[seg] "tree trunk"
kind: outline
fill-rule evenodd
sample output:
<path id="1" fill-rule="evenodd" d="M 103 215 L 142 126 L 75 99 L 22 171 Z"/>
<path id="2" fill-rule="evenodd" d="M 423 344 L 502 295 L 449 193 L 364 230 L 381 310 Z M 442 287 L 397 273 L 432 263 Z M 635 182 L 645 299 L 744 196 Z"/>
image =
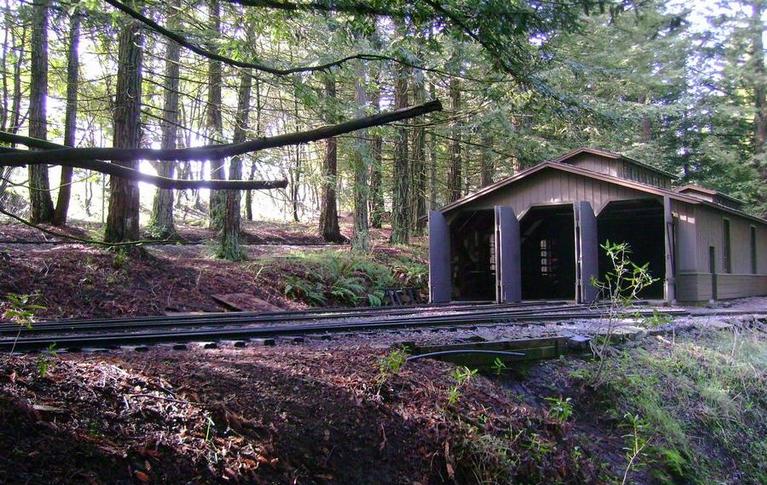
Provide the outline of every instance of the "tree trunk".
<path id="1" fill-rule="evenodd" d="M 79 60 L 78 51 L 81 13 L 76 7 L 70 19 L 69 44 L 67 58 L 67 84 L 64 141 L 64 145 L 75 146 L 76 142 L 78 90 L 79 78 Z M 53 221 L 54 225 L 61 226 L 66 225 L 71 195 L 71 188 L 73 172 L 73 167 L 62 166 L 60 184 Z"/>
<path id="2" fill-rule="evenodd" d="M 494 164 L 492 147 L 493 143 L 493 137 L 486 132 L 482 134 L 482 147 L 480 155 L 480 187 L 485 187 L 493 183 Z"/>
<path id="3" fill-rule="evenodd" d="M 209 60 L 208 82 L 207 125 L 209 136 L 217 142 L 221 141 L 223 137 L 223 127 L 221 111 L 222 99 L 222 65 L 220 61 Z M 224 207 L 226 200 L 225 192 L 212 190 L 210 194 L 209 209 L 209 227 L 217 231 L 223 229 Z M 219 0 L 208 0 L 210 27 L 215 36 L 219 38 L 221 29 L 220 6 Z M 211 159 L 210 164 L 210 178 L 220 180 L 225 179 L 224 160 L 220 159 Z M 211 46 L 211 50 L 215 51 L 215 46 Z"/>
<path id="4" fill-rule="evenodd" d="M 322 169 L 322 191 L 319 224 L 319 232 L 325 241 L 332 242 L 343 242 L 344 239 L 340 232 L 338 220 L 336 188 L 337 184 L 337 140 L 334 136 L 326 141 L 326 151 Z M 332 74 L 327 74 L 324 79 L 325 94 L 328 114 L 327 119 L 328 123 L 332 124 L 336 122 L 336 86 L 335 79 Z"/>
<path id="5" fill-rule="evenodd" d="M 218 256 L 226 260 L 236 261 L 245 259 L 246 255 L 240 243 L 241 217 L 240 211 L 241 191 L 235 190 L 225 191 L 225 211 L 220 238 L 220 246 Z M 239 143 L 245 141 L 247 133 L 252 83 L 251 70 L 242 70 L 238 95 L 238 104 L 233 137 L 233 143 Z M 229 169 L 229 180 L 240 180 L 242 176 L 242 160 L 240 156 L 236 156 L 231 159 Z"/>
<path id="6" fill-rule="evenodd" d="M 413 145 L 412 168 L 413 179 L 412 192 L 413 223 L 414 235 L 421 236 L 424 232 L 427 220 L 426 207 L 426 180 L 427 176 L 426 165 L 426 138 L 425 127 L 418 126 L 413 129 Z M 426 92 L 423 73 L 418 72 L 414 78 L 415 82 L 414 91 L 414 103 L 419 104 L 425 102 L 426 98 Z"/>
<path id="7" fill-rule="evenodd" d="M 404 125 L 396 129 L 394 155 L 394 162 L 392 178 L 392 214 L 391 219 L 392 231 L 390 241 L 395 244 L 407 244 L 409 240 L 410 213 L 409 209 L 410 199 L 410 185 L 411 175 L 408 170 L 408 130 Z M 398 66 L 394 89 L 394 101 L 396 109 L 402 108 L 408 105 L 407 91 L 408 87 L 407 74 L 404 67 Z"/>
<path id="8" fill-rule="evenodd" d="M 429 139 L 429 183 L 430 187 L 429 192 L 429 210 L 437 210 L 438 191 L 437 182 L 437 171 L 438 153 L 437 155 L 438 146 L 436 133 L 433 132 L 434 128 L 432 128 Z M 429 87 L 430 99 L 436 99 L 436 89 L 434 84 L 430 83 Z"/>
<path id="9" fill-rule="evenodd" d="M 363 251 L 369 251 L 368 204 L 369 189 L 368 185 L 369 159 L 370 155 L 367 139 L 368 129 L 357 131 L 355 138 L 355 147 L 351 158 L 354 175 L 353 185 L 354 217 L 354 224 L 351 244 L 353 249 Z M 357 61 L 355 89 L 355 102 L 358 115 L 364 114 L 368 99 L 365 87 L 367 75 L 365 64 L 361 61 Z"/>
<path id="10" fill-rule="evenodd" d="M 461 128 L 461 124 L 458 120 L 459 113 L 461 108 L 461 91 L 460 80 L 456 78 L 451 78 L 449 85 L 449 90 L 451 105 L 451 115 L 454 119 L 451 129 L 450 152 L 450 164 L 447 183 L 448 198 L 448 202 L 454 201 L 460 198 L 462 194 L 462 170 L 461 139 L 462 133 Z"/>
<path id="11" fill-rule="evenodd" d="M 168 39 L 166 47 L 165 74 L 166 83 L 163 102 L 163 119 L 161 123 L 161 149 L 173 149 L 177 147 L 179 114 L 179 83 L 180 69 L 179 65 L 180 57 L 180 44 Z M 149 228 L 150 236 L 160 239 L 169 239 L 178 237 L 174 224 L 174 215 L 173 210 L 174 198 L 173 189 L 162 189 L 158 188 L 155 194 Z M 175 161 L 166 161 L 154 164 L 159 176 L 171 178 L 175 176 Z M 173 0 L 167 13 L 171 19 L 170 23 L 177 28 L 176 13 L 180 5 L 179 0 Z"/>
<path id="12" fill-rule="evenodd" d="M 141 24 L 134 20 L 122 27 L 119 38 L 118 66 L 114 112 L 113 146 L 117 148 L 138 148 L 140 144 L 140 123 L 143 39 L 141 33 Z M 139 235 L 139 189 L 137 181 L 111 176 L 110 181 L 110 189 L 109 206 L 105 232 L 105 242 L 117 242 L 137 240 Z M 138 161 L 111 163 L 137 170 Z"/>
<path id="13" fill-rule="evenodd" d="M 31 60 L 29 107 L 29 136 L 43 140 L 47 139 L 47 127 L 46 100 L 48 92 L 48 19 L 50 0 L 39 0 L 34 3 L 33 10 L 31 49 L 33 53 Z M 48 223 L 53 221 L 54 209 L 50 193 L 50 188 L 47 165 L 29 165 L 29 185 L 31 209 L 31 222 L 36 223 Z"/>
<path id="14" fill-rule="evenodd" d="M 256 136 L 261 136 L 261 119 L 262 109 L 260 89 L 260 84 L 257 78 L 255 83 L 256 103 L 256 121 L 255 132 Z M 246 214 L 246 219 L 249 221 L 253 221 L 252 201 L 252 190 L 247 190 L 245 194 Z M 256 171 L 256 160 L 251 160 L 251 167 L 248 180 L 254 180 Z"/>
<path id="15" fill-rule="evenodd" d="M 754 73 L 754 102 L 755 106 L 754 125 L 754 150 L 755 154 L 763 154 L 765 150 L 765 145 L 767 142 L 767 77 L 765 71 L 764 47 L 763 42 L 764 26 L 762 21 L 762 17 L 764 9 L 764 0 L 753 0 L 751 21 L 752 25 L 753 51 L 752 58 Z M 767 178 L 767 168 L 762 167 L 763 178 Z M 764 160 L 760 162 L 764 165 Z"/>
<path id="16" fill-rule="evenodd" d="M 371 227 L 381 229 L 385 210 L 383 187 L 383 155 L 382 151 L 383 143 L 383 138 L 377 129 L 371 137 L 371 151 L 372 158 L 370 176 L 370 223 Z M 380 111 L 380 87 L 377 85 L 372 93 L 371 104 L 376 111 Z"/>

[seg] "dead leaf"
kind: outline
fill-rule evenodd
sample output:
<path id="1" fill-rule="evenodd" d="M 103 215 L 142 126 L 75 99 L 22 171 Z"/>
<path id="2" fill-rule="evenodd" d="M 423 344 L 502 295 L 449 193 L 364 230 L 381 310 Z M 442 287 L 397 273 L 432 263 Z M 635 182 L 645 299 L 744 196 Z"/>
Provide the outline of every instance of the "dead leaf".
<path id="1" fill-rule="evenodd" d="M 143 483 L 148 483 L 150 480 L 149 476 L 145 473 L 141 471 L 135 471 L 134 474 L 135 478 Z"/>

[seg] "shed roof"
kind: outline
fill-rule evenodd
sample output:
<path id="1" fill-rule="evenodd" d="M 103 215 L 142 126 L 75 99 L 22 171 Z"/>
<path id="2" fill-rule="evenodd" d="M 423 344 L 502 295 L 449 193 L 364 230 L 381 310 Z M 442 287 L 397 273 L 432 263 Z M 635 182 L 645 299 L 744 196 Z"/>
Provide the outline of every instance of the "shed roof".
<path id="1" fill-rule="evenodd" d="M 657 173 L 673 180 L 674 180 L 678 177 L 674 174 L 622 154 L 602 149 L 587 147 L 579 147 L 568 152 L 554 159 L 549 161 L 561 163 L 568 163 L 568 160 L 572 159 L 581 154 L 587 153 L 616 160 L 622 160 Z"/>
<path id="2" fill-rule="evenodd" d="M 556 160 L 554 161 L 545 161 L 499 181 L 442 207 L 440 211 L 444 213 L 451 212 L 474 201 L 482 198 L 489 194 L 544 170 L 550 169 L 562 171 L 618 185 L 657 196 L 666 197 L 693 205 L 702 205 L 714 208 L 718 210 L 743 217 L 767 226 L 767 220 L 752 215 L 737 209 L 669 189 L 662 188 L 582 168 Z"/>

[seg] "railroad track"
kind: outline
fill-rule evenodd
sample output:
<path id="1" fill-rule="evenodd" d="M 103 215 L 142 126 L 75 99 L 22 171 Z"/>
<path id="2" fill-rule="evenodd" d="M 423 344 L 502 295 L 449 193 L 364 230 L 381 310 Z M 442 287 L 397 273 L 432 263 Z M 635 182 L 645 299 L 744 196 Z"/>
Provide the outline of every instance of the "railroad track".
<path id="1" fill-rule="evenodd" d="M 27 328 L 7 326 L 0 327 L 0 351 L 29 351 L 45 349 L 54 343 L 59 349 L 78 350 L 89 348 L 117 348 L 124 346 L 201 341 L 207 342 L 272 338 L 276 337 L 343 334 L 356 334 L 374 331 L 390 331 L 426 328 L 453 328 L 482 325 L 507 324 L 601 318 L 600 312 L 580 305 L 565 304 L 551 305 L 484 305 L 425 306 L 419 308 L 351 311 L 347 310 L 250 314 L 228 313 L 217 315 L 181 316 L 91 321 L 87 320 L 43 323 Z M 450 310 L 450 313 L 437 315 L 421 314 L 437 310 Z M 665 309 L 664 313 L 687 315 L 686 311 Z M 651 313 L 653 309 L 639 309 L 639 313 Z"/>

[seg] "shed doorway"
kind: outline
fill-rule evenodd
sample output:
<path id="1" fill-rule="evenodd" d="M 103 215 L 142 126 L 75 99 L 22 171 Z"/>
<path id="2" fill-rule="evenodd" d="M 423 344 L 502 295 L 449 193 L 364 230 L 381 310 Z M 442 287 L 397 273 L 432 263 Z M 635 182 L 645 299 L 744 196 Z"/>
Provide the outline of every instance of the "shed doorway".
<path id="1" fill-rule="evenodd" d="M 458 215 L 450 224 L 450 242 L 453 300 L 474 301 L 495 301 L 496 297 L 495 216 L 494 209 L 470 211 Z"/>
<path id="2" fill-rule="evenodd" d="M 575 286 L 576 282 L 574 220 L 573 205 L 541 206 L 530 208 L 520 222 L 521 250 L 521 280 L 522 300 L 550 300 L 575 299 Z"/>
<path id="3" fill-rule="evenodd" d="M 650 275 L 658 280 L 641 292 L 638 297 L 648 299 L 663 299 L 664 295 L 665 259 L 665 251 L 664 210 L 661 202 L 653 199 L 635 199 L 637 200 L 613 201 L 607 204 L 597 217 L 598 237 L 600 246 L 599 251 L 599 269 L 600 279 L 604 280 L 605 275 L 611 268 L 611 263 L 602 246 L 608 240 L 614 243 L 628 242 L 631 249 L 630 260 L 639 265 L 649 263 Z"/>

